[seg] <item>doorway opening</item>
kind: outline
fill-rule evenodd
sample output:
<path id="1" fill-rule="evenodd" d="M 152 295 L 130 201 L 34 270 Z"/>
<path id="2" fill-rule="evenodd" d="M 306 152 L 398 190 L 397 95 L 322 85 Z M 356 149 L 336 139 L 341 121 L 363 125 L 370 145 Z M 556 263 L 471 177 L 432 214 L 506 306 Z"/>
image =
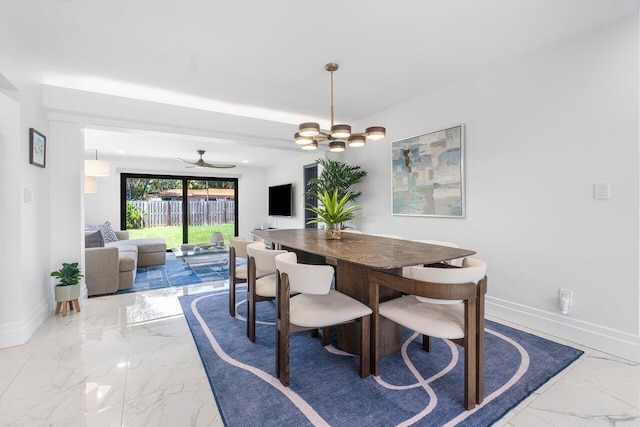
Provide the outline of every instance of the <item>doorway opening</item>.
<path id="1" fill-rule="evenodd" d="M 305 206 L 315 206 L 319 203 L 315 196 L 307 194 L 307 191 L 309 187 L 309 181 L 318 177 L 318 166 L 317 162 L 312 164 L 306 165 L 303 166 L 303 175 L 305 195 Z M 305 215 L 304 219 L 305 223 L 305 228 L 318 228 L 318 223 L 313 223 L 309 224 L 308 221 L 312 219 L 317 218 L 317 214 L 307 209 L 304 209 Z"/>

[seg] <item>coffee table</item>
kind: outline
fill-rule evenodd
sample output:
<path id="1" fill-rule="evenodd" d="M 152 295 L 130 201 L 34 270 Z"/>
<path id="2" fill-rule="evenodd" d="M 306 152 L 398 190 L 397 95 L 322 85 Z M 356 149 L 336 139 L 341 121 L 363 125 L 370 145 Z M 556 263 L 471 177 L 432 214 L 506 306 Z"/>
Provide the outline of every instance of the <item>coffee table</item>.
<path id="1" fill-rule="evenodd" d="M 223 267 L 228 264 L 229 256 L 229 248 L 226 246 L 221 248 L 219 247 L 200 247 L 196 245 L 194 247 L 184 248 L 180 247 L 172 248 L 171 250 L 177 258 L 182 261 L 186 268 L 211 267 Z"/>

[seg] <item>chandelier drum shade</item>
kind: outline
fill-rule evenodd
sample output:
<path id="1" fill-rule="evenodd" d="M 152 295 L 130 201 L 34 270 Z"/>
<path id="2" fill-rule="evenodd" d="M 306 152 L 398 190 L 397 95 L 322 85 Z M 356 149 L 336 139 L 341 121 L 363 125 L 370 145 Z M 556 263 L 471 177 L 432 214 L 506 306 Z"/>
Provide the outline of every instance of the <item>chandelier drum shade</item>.
<path id="1" fill-rule="evenodd" d="M 330 130 L 326 131 L 321 130 L 319 124 L 314 122 L 306 122 L 299 125 L 298 131 L 294 136 L 295 143 L 299 145 L 305 150 L 313 150 L 318 148 L 318 142 L 329 141 L 329 150 L 333 152 L 343 152 L 348 144 L 349 147 L 361 147 L 365 145 L 367 141 L 374 141 L 382 139 L 386 136 L 386 131 L 384 127 L 380 126 L 369 127 L 363 132 L 359 132 L 353 133 L 350 125 L 346 124 L 334 124 L 333 80 L 333 73 L 338 70 L 338 64 L 334 63 L 327 63 L 325 69 L 331 73 L 331 97 L 330 112 L 331 126 Z"/>
<path id="2" fill-rule="evenodd" d="M 102 160 L 98 160 L 98 151 L 96 148 L 95 153 L 95 159 L 87 160 L 84 161 L 84 175 L 94 177 L 105 177 L 110 176 L 110 162 Z"/>

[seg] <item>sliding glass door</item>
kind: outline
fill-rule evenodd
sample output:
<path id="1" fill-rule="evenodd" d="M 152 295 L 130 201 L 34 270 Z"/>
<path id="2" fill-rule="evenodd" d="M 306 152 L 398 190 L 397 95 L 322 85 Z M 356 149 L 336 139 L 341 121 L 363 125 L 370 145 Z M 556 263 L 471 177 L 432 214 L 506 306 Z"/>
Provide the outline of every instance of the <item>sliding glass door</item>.
<path id="1" fill-rule="evenodd" d="M 130 238 L 161 237 L 165 239 L 168 248 L 177 247 L 184 243 L 200 243 L 209 242 L 214 231 L 222 233 L 225 241 L 237 234 L 237 178 L 210 178 L 139 174 L 121 174 L 121 229 L 129 230 Z"/>
<path id="2" fill-rule="evenodd" d="M 208 242 L 214 232 L 221 232 L 225 241 L 236 235 L 235 188 L 235 183 L 231 181 L 200 179 L 189 179 L 187 183 L 188 204 L 187 229 L 187 243 L 193 243 Z"/>

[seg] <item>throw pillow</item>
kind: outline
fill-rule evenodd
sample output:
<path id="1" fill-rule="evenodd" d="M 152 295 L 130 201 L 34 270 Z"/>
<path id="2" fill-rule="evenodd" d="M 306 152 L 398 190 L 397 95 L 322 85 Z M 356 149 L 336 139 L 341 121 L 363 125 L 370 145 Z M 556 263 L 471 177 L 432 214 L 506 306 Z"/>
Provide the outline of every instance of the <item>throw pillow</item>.
<path id="1" fill-rule="evenodd" d="M 95 231 L 99 231 L 99 229 L 95 226 L 86 224 L 84 228 L 84 231 L 87 232 Z"/>
<path id="2" fill-rule="evenodd" d="M 105 223 L 101 225 L 98 226 L 98 228 L 101 232 L 105 243 L 118 241 L 117 235 L 115 233 L 109 221 L 105 221 Z"/>
<path id="3" fill-rule="evenodd" d="M 93 231 L 85 232 L 85 248 L 104 247 L 104 239 L 101 231 L 99 230 Z"/>

